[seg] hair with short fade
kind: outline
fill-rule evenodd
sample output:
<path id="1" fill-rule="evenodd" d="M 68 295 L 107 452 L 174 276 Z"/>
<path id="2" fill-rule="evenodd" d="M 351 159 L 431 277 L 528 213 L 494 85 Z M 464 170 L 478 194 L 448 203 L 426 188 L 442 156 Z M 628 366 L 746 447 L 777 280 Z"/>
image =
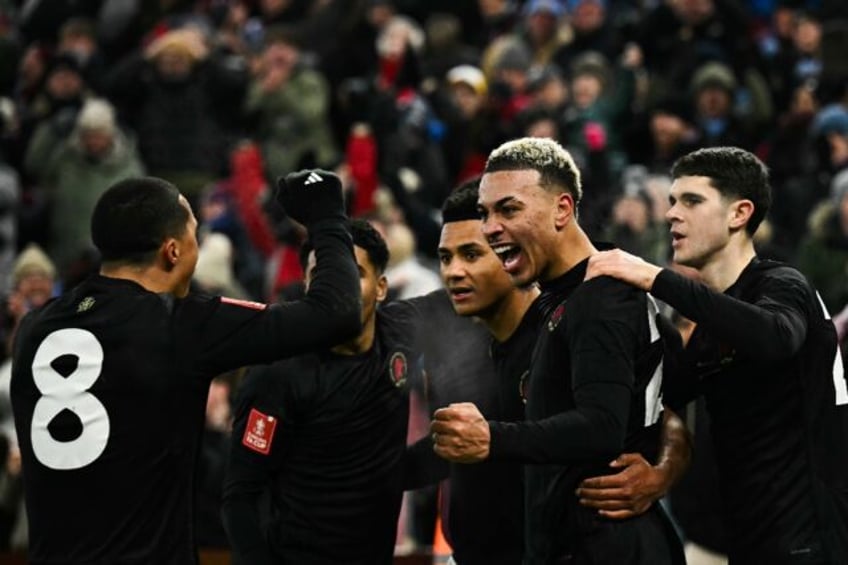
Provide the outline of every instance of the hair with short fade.
<path id="1" fill-rule="evenodd" d="M 389 258 L 389 250 L 385 240 L 377 229 L 368 221 L 361 219 L 352 219 L 349 224 L 349 231 L 352 237 L 353 245 L 366 251 L 369 260 L 378 275 L 382 275 L 385 271 Z M 314 249 L 308 240 L 301 247 L 299 256 L 301 265 L 305 271 L 309 255 Z"/>
<path id="2" fill-rule="evenodd" d="M 443 204 L 442 209 L 442 223 L 445 224 L 455 222 L 480 219 L 480 214 L 477 205 L 479 190 L 480 177 L 476 177 L 463 183 L 457 187 L 448 195 Z"/>
<path id="3" fill-rule="evenodd" d="M 672 166 L 671 173 L 673 179 L 688 176 L 697 176 L 708 177 L 711 185 L 725 198 L 749 199 L 754 205 L 754 211 L 746 226 L 747 233 L 752 236 L 768 212 L 772 199 L 768 170 L 764 163 L 753 154 L 738 147 L 712 147 L 697 150 L 678 159 Z"/>
<path id="4" fill-rule="evenodd" d="M 178 238 L 184 236 L 190 212 L 180 202 L 180 192 L 175 186 L 161 178 L 151 177 L 127 178 L 114 184 L 97 200 L 91 221 L 91 231 L 92 239 L 104 262 L 111 262 L 138 265 L 146 265 L 153 261 L 159 248 L 167 238 Z"/>
<path id="5" fill-rule="evenodd" d="M 502 171 L 535 170 L 539 173 L 539 186 L 551 192 L 567 192 L 573 196 L 576 208 L 582 198 L 581 174 L 571 155 L 556 141 L 546 138 L 526 137 L 506 142 L 491 152 L 485 167 L 484 174 Z"/>

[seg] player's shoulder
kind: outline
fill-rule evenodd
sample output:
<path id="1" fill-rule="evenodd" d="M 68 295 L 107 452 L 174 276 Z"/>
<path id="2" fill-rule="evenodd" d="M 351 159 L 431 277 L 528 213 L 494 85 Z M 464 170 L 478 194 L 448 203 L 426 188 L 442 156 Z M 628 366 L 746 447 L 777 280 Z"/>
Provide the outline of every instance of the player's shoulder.
<path id="1" fill-rule="evenodd" d="M 571 299 L 587 307 L 597 310 L 603 309 L 617 304 L 635 302 L 640 304 L 645 301 L 646 293 L 642 290 L 625 282 L 609 276 L 599 276 L 583 282 L 575 291 Z"/>
<path id="2" fill-rule="evenodd" d="M 781 262 L 770 260 L 756 260 L 743 273 L 739 282 L 743 288 L 750 288 L 756 291 L 775 290 L 789 293 L 813 295 L 814 290 L 811 284 L 804 274 L 793 266 Z"/>

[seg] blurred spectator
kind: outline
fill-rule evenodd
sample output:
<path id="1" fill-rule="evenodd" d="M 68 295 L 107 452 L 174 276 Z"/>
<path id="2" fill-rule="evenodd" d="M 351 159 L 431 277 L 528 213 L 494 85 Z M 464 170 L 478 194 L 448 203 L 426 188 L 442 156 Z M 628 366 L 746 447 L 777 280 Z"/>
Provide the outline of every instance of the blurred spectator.
<path id="1" fill-rule="evenodd" d="M 482 58 L 482 69 L 486 77 L 489 88 L 490 99 L 501 123 L 501 127 L 506 128 L 519 112 L 525 109 L 530 105 L 531 100 L 528 90 L 529 85 L 528 72 L 532 63 L 532 56 L 528 49 L 523 42 L 513 37 L 503 37 L 493 42 L 485 51 Z"/>
<path id="2" fill-rule="evenodd" d="M 76 59 L 88 83 L 96 91 L 100 90 L 98 80 L 105 75 L 106 63 L 98 44 L 96 33 L 96 25 L 93 20 L 85 18 L 72 18 L 63 23 L 60 29 L 58 43 L 56 49 L 56 53 L 70 56 Z"/>
<path id="3" fill-rule="evenodd" d="M 820 294 L 830 313 L 838 313 L 848 302 L 848 170 L 844 170 L 831 181 L 829 199 L 820 203 L 812 213 L 809 220 L 809 234 L 801 243 L 798 252 L 797 263 Z"/>
<path id="4" fill-rule="evenodd" d="M 19 177 L 15 170 L 6 164 L 2 151 L 0 151 L 0 274 L 0 296 L 6 295 L 10 289 L 11 282 L 8 276 L 12 271 L 12 266 L 15 259 L 17 247 L 17 216 L 21 193 Z"/>
<path id="5" fill-rule="evenodd" d="M 426 44 L 422 54 L 421 69 L 423 78 L 438 81 L 452 68 L 461 65 L 475 65 L 479 63 L 480 51 L 472 46 L 465 43 L 462 34 L 462 23 L 456 15 L 441 13 L 434 13 L 427 20 L 425 24 L 425 32 Z"/>
<path id="6" fill-rule="evenodd" d="M 802 84 L 818 81 L 822 72 L 821 49 L 822 30 L 820 22 L 810 14 L 800 13 L 782 7 L 775 16 L 775 26 L 779 33 L 784 34 L 788 19 L 790 36 L 777 43 L 778 48 L 769 61 L 769 76 L 775 102 L 780 109 L 788 107 L 793 92 Z M 778 13 L 783 18 L 778 19 Z"/>
<path id="7" fill-rule="evenodd" d="M 569 87 L 561 70 L 555 65 L 544 65 L 531 68 L 528 77 L 528 91 L 531 97 L 531 107 L 538 107 L 543 108 L 560 117 L 566 112 L 570 99 Z"/>
<path id="8" fill-rule="evenodd" d="M 235 278 L 233 260 L 233 245 L 227 236 L 221 233 L 212 232 L 205 234 L 200 245 L 197 266 L 194 276 L 194 280 L 201 288 L 205 292 L 212 295 L 220 295 L 238 299 L 246 299 L 250 298 Z"/>
<path id="9" fill-rule="evenodd" d="M 389 299 L 396 299 L 401 300 L 424 295 L 442 287 L 441 281 L 434 269 L 429 268 L 422 264 L 416 254 L 416 242 L 412 231 L 404 223 L 393 223 L 386 228 L 386 240 L 389 248 L 390 260 L 385 273 L 389 286 Z"/>
<path id="10" fill-rule="evenodd" d="M 720 63 L 712 62 L 704 65 L 697 70 L 690 85 L 695 111 L 694 121 L 698 131 L 698 144 L 705 147 L 720 146 L 736 146 L 751 149 L 751 140 L 743 124 L 734 113 L 734 99 L 738 83 L 731 69 Z"/>
<path id="11" fill-rule="evenodd" d="M 654 104 L 647 113 L 647 122 L 644 127 L 635 129 L 632 138 L 629 142 L 631 160 L 645 165 L 651 172 L 667 175 L 676 159 L 695 149 L 698 133 L 691 123 L 691 110 L 685 99 L 670 97 Z"/>
<path id="12" fill-rule="evenodd" d="M 623 52 L 623 43 L 619 33 L 612 24 L 609 17 L 608 0 L 568 0 L 566 4 L 568 11 L 572 34 L 571 40 L 554 54 L 553 61 L 562 69 L 569 69 L 575 57 L 587 51 L 599 52 L 609 60 L 615 60 Z"/>
<path id="13" fill-rule="evenodd" d="M 658 3 L 642 22 L 639 42 L 644 50 L 655 99 L 685 91 L 689 86 L 694 71 L 706 62 L 714 61 L 730 62 L 739 69 L 752 65 L 757 56 L 757 51 L 747 31 L 748 21 L 739 4 L 730 0 L 678 0 Z"/>
<path id="14" fill-rule="evenodd" d="M 634 46 L 623 57 L 620 65 L 613 70 L 602 54 L 591 52 L 584 53 L 575 60 L 571 73 L 570 89 L 572 102 L 566 113 L 563 136 L 563 140 L 583 171 L 584 197 L 581 203 L 581 224 L 591 234 L 595 235 L 602 225 L 616 194 L 616 180 L 621 174 L 626 164 L 626 157 L 621 133 L 628 120 L 635 91 L 635 71 L 641 64 L 641 52 Z"/>
<path id="15" fill-rule="evenodd" d="M 235 177 L 212 185 L 205 190 L 200 200 L 200 204 L 196 212 L 203 236 L 200 252 L 204 256 L 204 247 L 209 252 L 203 263 L 202 274 L 195 277 L 202 286 L 223 287 L 219 293 L 240 298 L 248 298 L 252 300 L 263 300 L 267 299 L 266 288 L 265 258 L 260 250 L 252 242 L 245 225 L 245 219 L 238 205 L 238 196 L 234 194 L 238 183 Z M 222 236 L 227 242 L 220 241 L 217 236 Z M 264 218 L 255 218 L 251 221 L 260 221 Z M 223 292 L 225 286 L 228 292 Z M 249 214 L 250 210 L 243 210 Z"/>
<path id="16" fill-rule="evenodd" d="M 229 543 L 222 522 L 220 509 L 222 502 L 223 484 L 229 451 L 230 437 L 232 423 L 230 399 L 233 375 L 229 373 L 215 378 L 211 383 L 206 405 L 206 419 L 198 457 L 197 492 L 196 500 L 197 508 L 197 542 L 200 547 L 215 548 L 229 548 Z"/>
<path id="17" fill-rule="evenodd" d="M 529 48 L 532 55 L 533 64 L 544 65 L 552 62 L 555 53 L 568 42 L 570 38 L 565 28 L 559 25 L 564 14 L 564 7 L 561 0 L 530 0 L 524 7 L 524 18 L 520 36 Z"/>
<path id="18" fill-rule="evenodd" d="M 805 84 L 794 91 L 789 108 L 781 114 L 775 127 L 765 146 L 768 152 L 765 162 L 769 168 L 773 192 L 773 203 L 769 213 L 774 229 L 774 243 L 792 250 L 798 245 L 798 235 L 806 231 L 807 218 L 814 204 L 823 197 L 822 190 L 816 172 L 820 161 L 815 142 L 810 130 L 818 105 L 813 86 Z"/>
<path id="19" fill-rule="evenodd" d="M 815 138 L 824 142 L 826 155 L 822 168 L 833 173 L 837 172 L 848 166 L 848 109 L 841 104 L 831 104 L 821 109 L 816 115 L 812 123 L 811 132 Z"/>
<path id="20" fill-rule="evenodd" d="M 137 134 L 139 149 L 149 173 L 166 179 L 175 184 L 195 204 L 201 189 L 214 179 L 225 175 L 229 140 L 225 126 L 239 114 L 233 110 L 240 106 L 246 79 L 245 69 L 225 65 L 215 54 L 211 55 L 202 34 L 196 27 L 167 31 L 152 42 L 142 52 L 133 54 L 119 64 L 106 81 L 107 92 L 116 102 L 121 114 Z"/>
<path id="21" fill-rule="evenodd" d="M 289 29 L 270 30 L 265 39 L 265 46 L 258 60 L 245 103 L 245 110 L 252 127 L 256 140 L 260 144 L 268 178 L 274 179 L 291 171 L 306 167 L 332 168 L 339 157 L 331 132 L 328 119 L 329 92 L 327 83 L 320 73 L 301 64 L 299 43 L 293 31 Z"/>
<path id="22" fill-rule="evenodd" d="M 89 93 L 80 64 L 76 58 L 68 53 L 53 57 L 47 64 L 43 84 L 27 105 L 19 105 L 21 128 L 19 135 L 20 148 L 26 152 L 31 138 L 40 126 L 51 127 L 59 138 L 69 135 L 74 126 L 76 115 Z M 22 79 L 27 81 L 36 80 L 41 62 L 39 52 L 32 52 L 24 61 L 21 69 Z"/>
<path id="23" fill-rule="evenodd" d="M 623 193 L 613 202 L 610 220 L 605 227 L 603 234 L 604 240 L 612 242 L 618 247 L 655 264 L 663 265 L 667 263 L 669 258 L 668 227 L 664 220 L 657 221 L 654 215 L 654 204 L 647 188 L 647 169 L 641 166 L 631 166 L 625 171 L 623 182 L 624 186 Z"/>
<path id="24" fill-rule="evenodd" d="M 481 32 L 476 39 L 475 43 L 479 48 L 484 48 L 497 39 L 512 32 L 518 24 L 520 14 L 517 9 L 517 3 L 512 0 L 477 0 L 477 3 L 483 23 Z"/>
<path id="25" fill-rule="evenodd" d="M 100 4 L 100 8 L 97 14 L 97 34 L 104 55 L 108 57 L 110 64 L 120 61 L 140 47 L 148 44 L 159 36 L 167 32 L 170 26 L 188 18 L 192 14 L 200 14 L 200 10 L 195 10 L 195 0 L 161 0 L 157 1 L 108 1 L 100 3 L 91 2 L 95 5 Z"/>
<path id="26" fill-rule="evenodd" d="M 78 115 L 72 134 L 67 139 L 57 138 L 53 128 L 40 129 L 32 142 L 27 160 L 29 165 L 41 172 L 42 183 L 48 193 L 52 210 L 48 240 L 50 256 L 58 265 L 63 279 L 73 262 L 92 247 L 90 239 L 90 218 L 97 200 L 112 184 L 125 178 L 142 175 L 144 168 L 133 141 L 117 127 L 114 108 L 105 100 L 92 98 L 87 101 Z"/>
<path id="27" fill-rule="evenodd" d="M 445 76 L 447 105 L 442 114 L 447 128 L 443 148 L 443 152 L 451 184 L 455 185 L 482 173 L 488 153 L 499 143 L 500 135 L 495 117 L 488 102 L 488 85 L 484 74 L 478 67 L 470 65 L 459 65 L 451 69 Z"/>

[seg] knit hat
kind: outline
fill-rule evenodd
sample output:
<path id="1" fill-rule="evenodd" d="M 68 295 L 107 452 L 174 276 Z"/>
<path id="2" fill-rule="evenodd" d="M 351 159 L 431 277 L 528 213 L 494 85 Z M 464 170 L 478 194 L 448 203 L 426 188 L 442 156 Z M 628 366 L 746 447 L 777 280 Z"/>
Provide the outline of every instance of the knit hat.
<path id="1" fill-rule="evenodd" d="M 813 122 L 811 130 L 814 136 L 825 135 L 832 133 L 836 133 L 844 136 L 848 136 L 848 109 L 839 104 L 830 104 L 819 111 L 816 115 Z"/>
<path id="2" fill-rule="evenodd" d="M 54 264 L 41 248 L 37 244 L 31 243 L 19 254 L 15 261 L 13 268 L 13 283 L 16 285 L 25 277 L 33 275 L 42 275 L 52 279 L 56 277 L 56 269 Z"/>
<path id="3" fill-rule="evenodd" d="M 77 117 L 77 130 L 114 132 L 116 128 L 115 113 L 114 107 L 105 99 L 94 98 L 86 100 L 83 106 Z"/>
<path id="4" fill-rule="evenodd" d="M 498 70 L 526 70 L 532 65 L 532 56 L 528 49 L 521 43 L 516 41 L 505 45 L 502 50 L 497 56 L 494 67 Z"/>
<path id="5" fill-rule="evenodd" d="M 558 0 L 530 0 L 525 7 L 525 15 L 529 16 L 543 11 L 551 14 L 557 18 L 561 17 L 564 11 L 564 5 Z"/>
<path id="6" fill-rule="evenodd" d="M 698 68 L 693 77 L 690 84 L 692 92 L 696 93 L 708 87 L 719 87 L 731 93 L 737 88 L 737 81 L 731 69 L 727 66 L 718 62 L 709 62 Z"/>
<path id="7" fill-rule="evenodd" d="M 206 235 L 199 249 L 198 259 L 194 275 L 195 280 L 203 286 L 210 292 L 221 293 L 236 298 L 241 298 L 243 293 L 240 289 L 233 273 L 233 246 L 228 237 L 220 233 L 213 232 Z"/>
<path id="8" fill-rule="evenodd" d="M 155 59 L 164 53 L 170 51 L 182 53 L 186 55 L 194 61 L 200 61 L 207 57 L 209 50 L 205 44 L 203 35 L 198 29 L 190 27 L 177 29 L 169 31 L 158 37 L 145 48 L 145 56 L 150 59 Z"/>
<path id="9" fill-rule="evenodd" d="M 477 67 L 470 65 L 460 65 L 454 67 L 447 72 L 446 79 L 449 85 L 464 84 L 472 88 L 477 95 L 482 96 L 487 93 L 487 83 L 483 72 Z"/>

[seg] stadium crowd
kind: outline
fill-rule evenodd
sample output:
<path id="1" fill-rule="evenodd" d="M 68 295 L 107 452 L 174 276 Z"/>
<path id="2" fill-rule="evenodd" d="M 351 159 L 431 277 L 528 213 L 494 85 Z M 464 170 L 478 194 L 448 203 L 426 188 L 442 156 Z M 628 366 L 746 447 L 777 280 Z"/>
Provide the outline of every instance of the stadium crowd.
<path id="1" fill-rule="evenodd" d="M 836 0 L 165 0 L 145 1 L 0 0 L 0 339 L 0 551 L 27 549 L 20 462 L 9 399 L 12 341 L 25 313 L 79 284 L 99 268 L 100 260 L 89 231 L 97 200 L 116 182 L 142 175 L 159 176 L 178 187 L 198 216 L 199 259 L 192 284 L 199 291 L 270 304 L 303 296 L 304 274 L 299 251 L 307 232 L 273 205 L 275 179 L 292 171 L 317 168 L 334 171 L 342 181 L 348 214 L 375 226 L 388 244 L 387 302 L 418 297 L 441 287 L 438 258 L 443 204 L 454 188 L 481 175 L 491 152 L 508 140 L 524 137 L 553 138 L 568 150 L 582 174 L 580 224 L 590 239 L 609 242 L 658 266 L 672 264 L 667 222 L 672 163 L 700 147 L 737 146 L 756 154 L 769 167 L 773 205 L 754 236 L 758 256 L 788 262 L 808 276 L 834 319 L 840 341 L 848 334 L 848 58 L 848 5 Z M 200 547 L 230 547 L 219 515 L 234 402 L 242 371 L 216 377 L 208 398 L 198 480 L 197 537 Z M 726 551 L 725 531 L 711 525 L 714 503 L 698 483 L 678 485 L 682 534 L 717 554 Z M 406 495 L 399 527 L 397 552 L 429 551 L 434 535 L 436 497 L 432 488 Z M 412 382 L 409 442 L 429 433 L 424 388 Z M 712 484 L 710 461 L 693 466 L 694 476 Z M 693 404 L 684 420 L 704 425 L 703 408 Z"/>

